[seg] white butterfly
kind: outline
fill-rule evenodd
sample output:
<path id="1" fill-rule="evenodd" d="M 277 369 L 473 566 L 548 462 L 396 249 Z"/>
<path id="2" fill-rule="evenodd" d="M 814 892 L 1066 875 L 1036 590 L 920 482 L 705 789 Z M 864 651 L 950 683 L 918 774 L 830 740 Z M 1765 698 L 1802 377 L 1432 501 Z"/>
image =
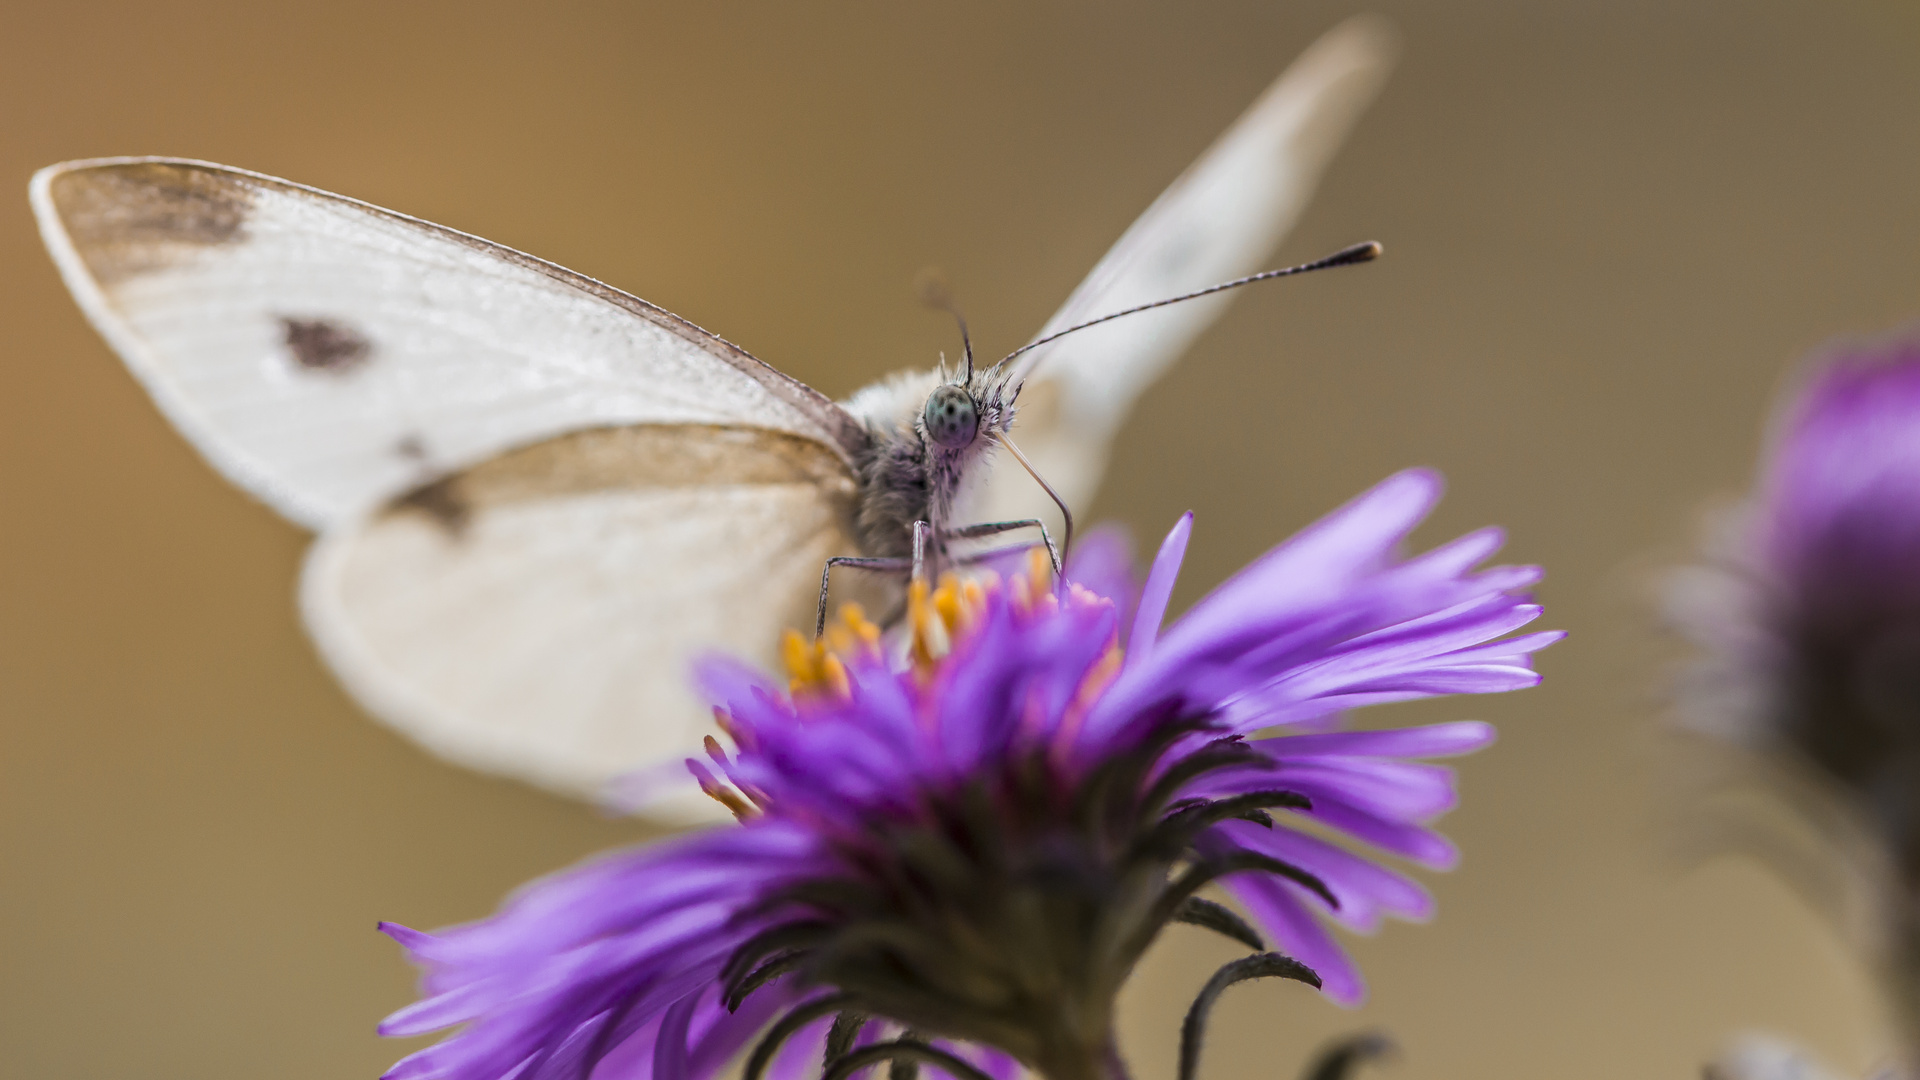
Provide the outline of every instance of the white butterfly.
<path id="1" fill-rule="evenodd" d="M 466 234 L 282 180 L 203 162 L 158 157 L 70 161 L 38 172 L 30 190 L 44 239 L 80 306 L 183 433 L 231 480 L 319 535 L 303 570 L 301 605 L 310 633 L 341 680 L 370 712 L 448 760 L 584 797 L 602 795 L 610 778 L 695 751 L 712 721 L 684 686 L 688 657 L 715 648 L 768 660 L 780 630 L 814 619 L 823 566 L 831 557 L 908 558 L 921 519 L 939 558 L 956 522 L 1042 518 L 1050 507 L 1040 487 L 986 450 L 1017 435 L 1034 469 L 1069 506 L 1093 495 L 1112 438 L 1136 397 L 1218 313 L 1226 296 L 1195 300 L 1080 332 L 949 384 L 941 372 L 896 375 L 838 405 L 698 326 L 596 281 Z M 1381 24 L 1355 19 L 1317 41 L 1120 239 L 1039 336 L 1259 268 L 1296 215 L 1333 150 L 1382 81 L 1392 48 Z M 671 817 L 698 811 L 692 801 L 653 808 Z"/>

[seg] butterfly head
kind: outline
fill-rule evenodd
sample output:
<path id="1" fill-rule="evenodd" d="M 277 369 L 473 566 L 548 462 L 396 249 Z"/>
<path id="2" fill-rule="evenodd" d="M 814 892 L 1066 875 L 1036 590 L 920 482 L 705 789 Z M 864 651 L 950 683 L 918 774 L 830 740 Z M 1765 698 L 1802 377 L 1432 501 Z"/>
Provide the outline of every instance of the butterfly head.
<path id="1" fill-rule="evenodd" d="M 935 444 L 949 450 L 960 450 L 970 446 L 978 436 L 980 414 L 971 394 L 966 387 L 951 383 L 942 383 L 934 389 L 927 399 L 922 414 L 922 423 L 928 439 Z"/>
<path id="2" fill-rule="evenodd" d="M 1002 369 L 997 366 L 979 374 L 964 375 L 953 381 L 941 380 L 930 392 L 924 402 L 918 426 L 930 446 L 953 453 L 965 452 L 982 440 L 1006 431 L 1012 422 L 1017 387 L 1010 387 Z"/>

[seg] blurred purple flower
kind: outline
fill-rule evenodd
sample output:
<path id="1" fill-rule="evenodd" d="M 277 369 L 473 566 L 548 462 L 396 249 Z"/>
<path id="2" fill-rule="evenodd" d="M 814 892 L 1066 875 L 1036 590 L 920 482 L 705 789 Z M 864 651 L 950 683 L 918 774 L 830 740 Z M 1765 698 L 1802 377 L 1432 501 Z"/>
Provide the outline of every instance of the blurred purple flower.
<path id="1" fill-rule="evenodd" d="M 1670 614 L 1704 651 L 1680 684 L 1679 717 L 1689 727 L 1751 753 L 1747 760 L 1817 826 L 1816 844 L 1794 844 L 1788 836 L 1763 835 L 1765 852 L 1885 963 L 1907 1012 L 1909 1035 L 1920 1046 L 1920 337 L 1842 349 L 1814 367 L 1779 413 L 1754 495 L 1710 540 L 1708 561 L 1674 576 L 1666 594 Z"/>
<path id="2" fill-rule="evenodd" d="M 1500 546 L 1499 532 L 1485 529 L 1410 560 L 1395 552 L 1439 496 L 1438 477 L 1414 471 L 1393 477 L 1258 560 L 1161 631 L 1191 521 L 1184 518 L 1167 538 L 1139 595 L 1124 654 L 1116 604 L 1074 584 L 1055 594 L 1022 578 L 914 591 L 909 659 L 889 663 L 874 627 L 852 613 L 821 648 L 790 641 L 791 688 L 724 660 L 707 661 L 698 674 L 735 749 L 689 767 L 744 823 L 601 859 L 527 886 L 494 918 L 432 935 L 386 926 L 424 968 L 424 999 L 387 1019 L 383 1034 L 415 1035 L 465 1023 L 466 1030 L 397 1064 L 391 1078 L 708 1078 L 757 1037 L 747 1075 L 795 1076 L 826 1061 L 833 1077 L 885 1059 L 931 1066 L 963 1080 L 1033 1068 L 1053 1080 L 1124 1076 L 1111 1031 L 1114 998 L 1137 960 L 1167 922 L 1195 922 L 1262 949 L 1261 935 L 1236 913 L 1193 894 L 1217 881 L 1295 961 L 1269 956 L 1234 977 L 1279 973 L 1319 984 L 1342 1003 L 1362 997 L 1360 977 L 1319 920 L 1370 931 L 1385 914 L 1424 919 L 1433 903 L 1414 880 L 1288 824 L 1300 819 L 1434 868 L 1452 866 L 1456 851 L 1428 825 L 1456 801 L 1449 770 L 1402 760 L 1465 753 L 1490 743 L 1493 730 L 1477 722 L 1369 732 L 1334 730 L 1346 708 L 1451 693 L 1499 692 L 1536 684 L 1528 655 L 1561 636 L 1550 632 L 1496 640 L 1536 618 L 1540 609 L 1514 593 L 1539 579 L 1534 567 L 1474 568 Z"/>
<path id="3" fill-rule="evenodd" d="M 1695 725 L 1760 749 L 1795 752 L 1873 806 L 1889 835 L 1905 839 L 1920 825 L 1920 582 L 1920 341 L 1909 339 L 1842 353 L 1817 369 L 1780 416 L 1753 500 L 1714 542 L 1713 563 L 1678 577 L 1670 598 L 1683 624 L 1710 654 L 1689 688 L 1687 715 Z"/>

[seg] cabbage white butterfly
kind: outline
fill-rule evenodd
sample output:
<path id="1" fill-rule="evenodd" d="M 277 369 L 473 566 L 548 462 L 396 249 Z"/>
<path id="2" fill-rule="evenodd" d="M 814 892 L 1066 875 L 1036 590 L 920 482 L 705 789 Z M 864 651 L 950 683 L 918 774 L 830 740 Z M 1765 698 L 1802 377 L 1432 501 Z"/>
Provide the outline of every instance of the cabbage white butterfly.
<path id="1" fill-rule="evenodd" d="M 180 430 L 231 480 L 318 536 L 301 575 L 300 604 L 310 634 L 341 681 L 370 712 L 448 760 L 590 798 L 618 775 L 694 751 L 711 722 L 684 686 L 687 657 L 713 648 L 766 657 L 782 628 L 812 622 L 829 558 L 909 559 L 915 520 L 928 521 L 936 558 L 957 523 L 1045 518 L 1047 494 L 969 431 L 1014 435 L 1064 508 L 1092 496 L 1111 440 L 1134 399 L 1219 312 L 1225 296 L 1192 301 L 1048 342 L 955 384 L 941 372 L 905 373 L 861 390 L 842 406 L 672 313 L 565 269 L 451 229 L 264 175 L 183 158 L 114 158 L 56 164 L 35 174 L 30 194 L 45 242 L 81 308 Z M 1387 29 L 1367 19 L 1346 22 L 1315 43 L 1121 238 L 1034 341 L 1096 318 L 1256 270 L 1292 222 L 1337 143 L 1382 82 L 1392 49 Z"/>

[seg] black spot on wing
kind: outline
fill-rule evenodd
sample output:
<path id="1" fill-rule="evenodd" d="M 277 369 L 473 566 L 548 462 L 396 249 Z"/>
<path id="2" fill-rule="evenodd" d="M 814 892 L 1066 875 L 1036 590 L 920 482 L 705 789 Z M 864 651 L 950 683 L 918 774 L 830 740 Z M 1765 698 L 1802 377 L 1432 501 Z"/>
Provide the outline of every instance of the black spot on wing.
<path id="1" fill-rule="evenodd" d="M 395 443 L 393 450 L 396 455 L 404 459 L 419 463 L 425 463 L 429 458 L 428 450 L 424 441 L 418 434 L 411 433 L 404 436 Z"/>
<path id="2" fill-rule="evenodd" d="M 281 317 L 285 343 L 294 362 L 300 369 L 331 374 L 346 374 L 365 364 L 371 358 L 372 344 L 366 337 L 340 322 L 319 318 L 309 319 Z"/>

